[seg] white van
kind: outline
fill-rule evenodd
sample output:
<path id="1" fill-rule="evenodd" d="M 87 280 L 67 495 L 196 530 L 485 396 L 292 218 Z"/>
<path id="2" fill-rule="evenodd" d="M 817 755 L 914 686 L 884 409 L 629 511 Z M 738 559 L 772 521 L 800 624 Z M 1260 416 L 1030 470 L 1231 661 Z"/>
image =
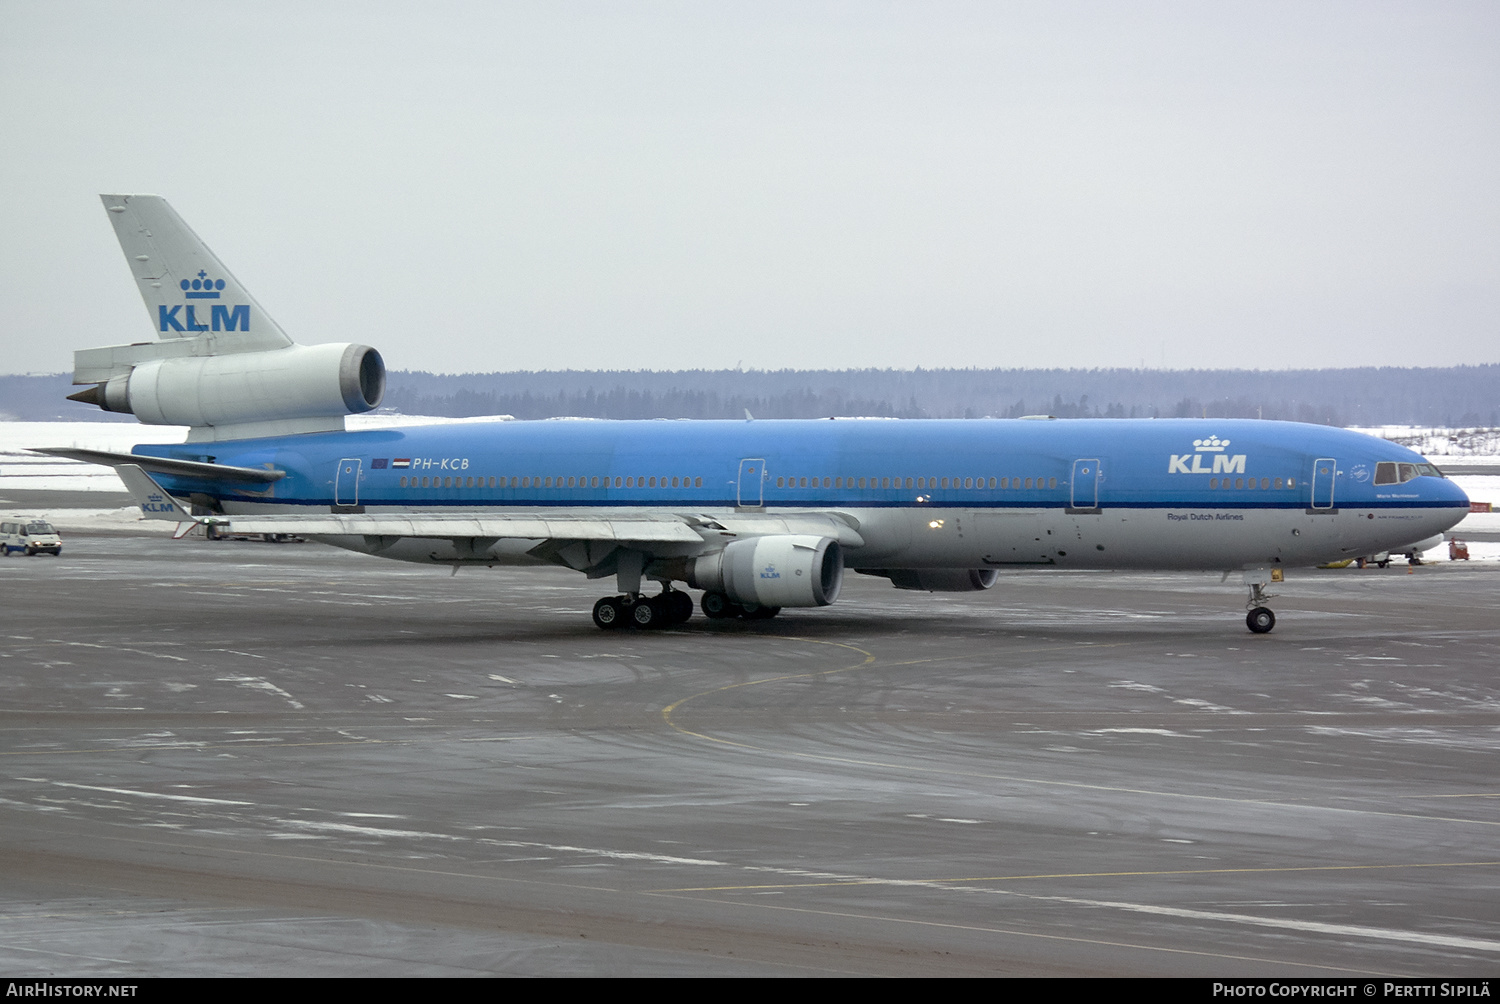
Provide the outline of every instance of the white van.
<path id="1" fill-rule="evenodd" d="M 41 553 L 60 555 L 62 548 L 61 538 L 49 522 L 36 519 L 0 520 L 0 557 L 20 552 L 30 555 Z"/>

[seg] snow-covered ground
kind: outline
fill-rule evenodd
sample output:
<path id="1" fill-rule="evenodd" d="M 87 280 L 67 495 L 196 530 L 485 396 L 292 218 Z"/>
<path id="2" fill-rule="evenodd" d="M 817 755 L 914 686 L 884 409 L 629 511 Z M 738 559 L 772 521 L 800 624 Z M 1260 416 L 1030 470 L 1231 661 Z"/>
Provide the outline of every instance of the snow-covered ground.
<path id="1" fill-rule="evenodd" d="M 1413 450 L 1431 459 L 1441 467 L 1444 462 L 1461 462 L 1465 465 L 1495 465 L 1500 472 L 1500 429 L 1488 428 L 1457 428 L 1401 426 L 1358 427 L 1351 430 L 1385 439 Z"/>
<path id="2" fill-rule="evenodd" d="M 0 422 L 0 513 L 43 516 L 37 512 L 20 512 L 4 501 L 7 490 L 124 492 L 113 469 L 27 453 L 28 448 L 64 446 L 127 453 L 136 443 L 182 443 L 187 433 L 186 427 L 145 427 L 134 424 L 83 422 Z M 1398 426 L 1356 429 L 1407 446 L 1442 464 L 1461 463 L 1465 466 L 1494 466 L 1496 474 L 1457 475 L 1452 478 L 1473 500 L 1491 502 L 1500 510 L 1500 429 L 1456 429 Z M 350 430 L 418 425 L 475 423 L 494 419 L 460 419 L 382 414 L 349 417 Z M 137 522 L 134 508 L 123 510 L 75 510 L 65 515 L 55 512 L 47 516 L 63 526 L 103 521 L 120 526 Z M 1500 534 L 1500 512 L 1471 515 L 1452 532 L 1461 539 L 1470 531 Z M 1500 541 L 1469 542 L 1471 560 L 1500 560 Z M 1428 552 L 1427 559 L 1447 561 L 1446 546 Z M 171 524 L 154 521 L 152 528 L 170 529 Z"/>

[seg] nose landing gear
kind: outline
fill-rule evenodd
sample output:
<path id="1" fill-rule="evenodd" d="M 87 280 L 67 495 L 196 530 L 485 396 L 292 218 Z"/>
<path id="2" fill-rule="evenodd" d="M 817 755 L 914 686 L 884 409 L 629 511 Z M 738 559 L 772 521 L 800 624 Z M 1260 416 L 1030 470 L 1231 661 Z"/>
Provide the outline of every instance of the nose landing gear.
<path id="1" fill-rule="evenodd" d="M 1261 634 L 1268 633 L 1274 628 L 1276 620 L 1274 612 L 1265 605 L 1275 595 L 1265 591 L 1266 582 L 1247 582 L 1249 590 L 1249 597 L 1245 605 L 1249 608 L 1246 618 L 1246 625 L 1252 633 Z"/>

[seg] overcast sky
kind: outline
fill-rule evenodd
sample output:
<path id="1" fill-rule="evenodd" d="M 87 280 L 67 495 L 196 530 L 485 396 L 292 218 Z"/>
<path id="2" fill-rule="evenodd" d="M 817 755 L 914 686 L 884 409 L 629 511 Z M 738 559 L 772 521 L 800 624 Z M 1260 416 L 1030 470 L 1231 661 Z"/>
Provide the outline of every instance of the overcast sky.
<path id="1" fill-rule="evenodd" d="M 451 372 L 547 368 L 1138 366 L 1267 368 L 1500 362 L 1500 3 L 1467 3 L 873 3 L 43 3 L 0 0 L 0 177 L 9 196 L 0 212 L 0 372 L 68 371 L 73 349 L 153 337 L 97 193 L 163 194 L 291 335 L 302 342 L 355 340 L 377 346 L 391 367 Z"/>

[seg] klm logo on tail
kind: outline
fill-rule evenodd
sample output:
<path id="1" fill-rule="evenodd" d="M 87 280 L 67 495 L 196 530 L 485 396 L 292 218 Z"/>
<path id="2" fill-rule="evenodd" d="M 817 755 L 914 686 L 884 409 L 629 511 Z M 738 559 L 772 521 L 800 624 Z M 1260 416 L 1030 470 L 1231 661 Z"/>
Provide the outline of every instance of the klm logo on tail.
<path id="1" fill-rule="evenodd" d="M 1230 440 L 1221 440 L 1215 435 L 1206 439 L 1194 440 L 1195 453 L 1169 456 L 1168 474 L 1244 474 L 1246 465 L 1247 454 L 1226 455 Z M 1204 466 L 1205 456 L 1212 454 L 1212 466 Z"/>
<path id="2" fill-rule="evenodd" d="M 163 332 L 236 331 L 248 332 L 250 328 L 250 306 L 212 304 L 207 324 L 196 316 L 194 304 L 169 306 L 158 305 L 159 330 Z M 224 279 L 208 279 L 206 271 L 200 270 L 196 279 L 181 279 L 180 286 L 187 299 L 219 299 L 225 284 Z"/>

